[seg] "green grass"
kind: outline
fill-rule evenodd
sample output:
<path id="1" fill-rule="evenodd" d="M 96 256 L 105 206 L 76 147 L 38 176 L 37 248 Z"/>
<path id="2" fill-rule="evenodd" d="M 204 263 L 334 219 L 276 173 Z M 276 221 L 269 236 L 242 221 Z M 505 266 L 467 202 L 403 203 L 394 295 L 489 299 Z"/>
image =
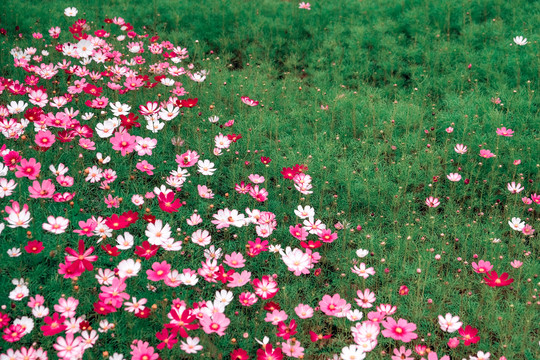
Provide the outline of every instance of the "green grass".
<path id="1" fill-rule="evenodd" d="M 92 31 L 101 27 L 104 17 L 120 16 L 135 26 L 188 49 L 194 64 L 211 72 L 204 84 L 185 83 L 189 96 L 199 98 L 199 108 L 188 110 L 157 135 L 138 128 L 132 134 L 158 138 L 158 146 L 149 162 L 156 166 L 154 177 L 133 173 L 137 155 L 123 158 L 112 151 L 110 142 L 96 139 L 96 150 L 111 156 L 118 179 L 110 188 L 125 200 L 119 209 L 106 209 L 102 198 L 109 193 L 84 181 L 84 174 L 76 174 L 94 163 L 94 154 L 59 144 L 45 154 L 32 150 L 33 128 L 27 141 L 5 140 L 9 148 L 23 151 L 23 158 L 35 157 L 45 165 L 66 163 L 75 179 L 77 195 L 74 207 L 49 201 L 27 200 L 29 180 L 15 179 L 19 184 L 13 196 L 0 199 L 1 209 L 12 199 L 29 205 L 34 219 L 29 229 L 5 229 L 0 236 L 0 304 L 7 304 L 11 318 L 32 315 L 25 302 L 15 303 L 8 299 L 12 279 L 23 277 L 29 280 L 30 295 L 42 294 L 50 310 L 62 294 L 80 299 L 77 315 L 85 314 L 95 329 L 103 317 L 116 324 L 116 329 L 101 337 L 84 358 L 99 359 L 103 351 L 129 353 L 129 344 L 136 338 L 158 345 L 155 333 L 163 327 L 170 301 L 177 297 L 193 302 L 212 298 L 217 288 L 201 279 L 195 288 L 169 288 L 160 282 L 156 293 L 147 291 L 145 274 L 129 280 L 127 292 L 158 306 L 151 318 L 144 320 L 122 311 L 104 317 L 91 311 L 100 289 L 93 275 L 86 273 L 77 281 L 78 291 L 56 271 L 67 246 L 75 246 L 78 238 L 70 231 L 55 237 L 41 230 L 41 223 L 50 215 L 69 217 L 72 230 L 79 220 L 135 209 L 128 199 L 162 185 L 169 171 L 175 168 L 174 155 L 190 148 L 202 152 L 219 168 L 214 177 L 193 174 L 180 195 L 188 203 L 173 215 L 160 211 L 155 200 L 149 207 L 154 215 L 180 230 L 177 241 L 192 233 L 184 221 L 197 209 L 212 232 L 213 243 L 225 252 L 243 251 L 244 245 L 255 237 L 252 227 L 218 232 L 208 222 L 216 209 L 256 207 L 275 213 L 279 224 L 269 242 L 286 246 L 300 247 L 287 229 L 297 221 L 292 210 L 300 204 L 314 206 L 318 218 L 330 226 L 339 221 L 362 226 L 362 231 L 341 230 L 337 241 L 320 249 L 322 275 L 293 276 L 276 254 L 266 252 L 247 262 L 253 278 L 276 273 L 281 290 L 274 299 L 299 324 L 297 338 L 306 349 L 305 359 L 323 359 L 352 343 L 351 322 L 317 313 L 312 319 L 298 321 L 293 309 L 299 302 L 316 306 L 323 295 L 339 293 L 355 306 L 356 291 L 368 288 L 377 294 L 377 303 L 390 303 L 399 307 L 395 316 L 418 324 L 417 333 L 431 349 L 458 359 L 482 351 L 512 359 L 540 358 L 538 302 L 539 244 L 536 236 L 527 237 L 510 229 L 507 222 L 515 216 L 538 228 L 538 205 L 525 206 L 520 198 L 538 192 L 540 54 L 535 30 L 540 20 L 540 7 L 538 1 L 313 1 L 311 11 L 299 9 L 297 1 L 259 1 L 147 2 L 136 6 L 130 1 L 54 1 L 28 2 L 7 0 L 2 5 L 0 26 L 9 33 L 0 39 L 1 76 L 23 80 L 25 71 L 12 65 L 11 49 L 43 46 L 31 34 L 39 30 L 49 42 L 47 31 L 52 25 L 62 27 L 61 41 L 68 41 L 67 27 L 78 17 L 93 21 Z M 228 358 L 231 351 L 240 346 L 254 356 L 259 345 L 253 339 L 268 336 L 276 343 L 275 326 L 264 322 L 263 300 L 248 308 L 237 305 L 238 289 L 234 289 L 235 301 L 226 311 L 232 322 L 223 338 L 194 331 L 206 348 L 197 355 L 186 355 L 177 348 L 161 352 L 163 359 L 206 358 Z M 452 335 L 441 332 L 436 318 L 449 312 L 479 330 L 480 343 L 451 350 L 445 344 Z M 234 192 L 234 184 L 253 172 L 265 176 L 270 197 L 263 205 Z M 199 268 L 203 250 L 190 242 L 184 245 L 185 255 L 162 252 L 142 267 L 145 271 L 153 261 L 168 261 L 174 269 Z M 508 272 L 515 281 L 511 287 L 492 288 L 482 283 L 482 277 L 471 270 L 471 261 L 489 260 L 497 272 Z M 279 172 L 296 164 L 308 164 L 315 193 L 302 197 Z M 40 255 L 8 258 L 7 249 L 25 246 L 27 230 L 46 247 Z M 364 280 L 349 272 L 358 247 L 373 253 L 362 261 L 376 269 L 376 275 Z M 212 156 L 213 138 L 218 132 L 243 134 L 223 157 Z M 54 358 L 53 339 L 42 337 L 39 318 L 33 331 L 14 347 L 40 344 Z M 162 88 L 140 90 L 122 98 L 134 107 L 156 99 Z M 385 359 L 401 343 L 379 336 L 379 344 L 367 359 Z M 115 260 L 101 255 L 95 268 L 114 268 L 121 259 L 136 257 L 127 250 Z M 203 120 L 214 114 L 224 121 L 235 118 L 235 127 L 221 129 Z M 217 195 L 212 202 L 196 195 L 196 184 L 207 184 Z M 335 335 L 325 343 L 310 343 L 308 330 Z M 513 180 L 526 187 L 521 194 L 510 194 L 505 185 Z M 129 229 L 139 243 L 145 239 L 141 221 Z M 470 184 L 448 182 L 445 175 L 458 171 Z M 515 131 L 513 138 L 496 136 L 496 128 L 504 126 Z M 246 94 L 265 106 L 247 107 L 239 99 Z M 70 5 L 80 9 L 76 18 L 65 18 L 62 10 Z M 438 208 L 427 208 L 424 202 L 430 195 L 442 200 Z M 480 145 L 498 155 L 490 160 L 479 157 Z M 529 39 L 529 44 L 517 47 L 511 39 L 519 34 Z M 172 137 L 181 136 L 187 142 L 180 150 L 170 143 Z M 456 144 L 468 145 L 465 156 L 453 152 Z M 0 99 L 2 105 L 16 99 L 5 90 Z M 514 258 L 525 262 L 519 270 L 509 266 Z M 397 294 L 401 284 L 410 287 L 407 297 Z M 65 91 L 65 74 L 58 74 L 59 88 Z M 261 154 L 273 159 L 267 167 L 259 162 Z M 504 106 L 492 104 L 491 97 L 500 97 Z M 0 340 L 2 352 L 11 345 Z M 444 130 L 451 125 L 455 130 L 450 135 Z"/>

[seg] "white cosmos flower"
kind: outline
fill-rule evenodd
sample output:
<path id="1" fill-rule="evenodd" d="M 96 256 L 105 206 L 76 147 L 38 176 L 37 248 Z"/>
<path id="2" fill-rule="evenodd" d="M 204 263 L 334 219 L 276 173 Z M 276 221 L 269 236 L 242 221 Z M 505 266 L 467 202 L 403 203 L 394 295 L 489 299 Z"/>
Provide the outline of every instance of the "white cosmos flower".
<path id="1" fill-rule="evenodd" d="M 518 45 L 523 46 L 527 44 L 528 43 L 527 39 L 522 36 L 517 36 L 513 38 L 514 43 Z"/>
<path id="2" fill-rule="evenodd" d="M 66 16 L 71 17 L 75 17 L 77 15 L 78 11 L 75 7 L 69 7 L 64 10 L 65 17 Z"/>

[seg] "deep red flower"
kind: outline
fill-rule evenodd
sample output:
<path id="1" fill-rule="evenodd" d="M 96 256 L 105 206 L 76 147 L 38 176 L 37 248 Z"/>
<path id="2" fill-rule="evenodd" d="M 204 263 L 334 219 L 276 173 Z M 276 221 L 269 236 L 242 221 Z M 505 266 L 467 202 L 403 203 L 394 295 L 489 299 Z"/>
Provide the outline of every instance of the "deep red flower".
<path id="1" fill-rule="evenodd" d="M 148 307 L 143 308 L 145 309 L 138 311 L 140 312 L 135 313 L 135 316 L 140 318 L 145 319 L 149 317 L 151 313 L 151 309 Z"/>
<path id="2" fill-rule="evenodd" d="M 28 121 L 33 122 L 34 122 L 40 119 L 40 117 L 43 113 L 43 110 L 39 107 L 34 107 L 27 110 L 26 111 L 24 115 L 24 116 Z"/>
<path id="3" fill-rule="evenodd" d="M 304 165 L 296 164 L 293 168 L 293 170 L 297 173 L 303 173 L 307 172 L 308 168 L 306 165 Z"/>
<path id="4" fill-rule="evenodd" d="M 271 312 L 275 310 L 281 310 L 281 308 L 279 304 L 271 301 L 267 303 L 266 303 L 264 307 L 264 310 Z"/>
<path id="5" fill-rule="evenodd" d="M 41 252 L 44 248 L 42 244 L 42 242 L 35 240 L 27 242 L 29 243 L 25 247 L 25 251 L 29 252 L 27 253 L 32 253 L 37 254 Z"/>
<path id="6" fill-rule="evenodd" d="M 84 92 L 90 95 L 96 96 L 97 97 L 101 95 L 103 90 L 103 88 L 101 87 L 96 87 L 95 85 L 88 83 L 83 89 Z"/>
<path id="7" fill-rule="evenodd" d="M 116 246 L 112 246 L 109 244 L 105 245 L 102 245 L 101 248 L 109 255 L 115 257 L 119 255 L 121 253 Z"/>
<path id="8" fill-rule="evenodd" d="M 180 107 L 185 107 L 192 108 L 196 106 L 198 102 L 198 98 L 193 98 L 195 99 L 188 98 L 190 99 L 177 100 L 177 105 Z"/>
<path id="9" fill-rule="evenodd" d="M 267 157 L 261 156 L 261 162 L 266 165 L 267 164 L 269 164 L 272 160 L 271 158 Z"/>
<path id="10" fill-rule="evenodd" d="M 90 323 L 87 321 L 81 321 L 79 325 L 79 329 L 82 331 L 89 330 L 90 326 Z"/>
<path id="11" fill-rule="evenodd" d="M 125 212 L 121 215 L 121 219 L 122 218 L 129 223 L 129 225 L 135 224 L 138 221 L 139 217 L 139 213 L 131 210 Z"/>
<path id="12" fill-rule="evenodd" d="M 106 219 L 105 223 L 110 229 L 117 230 L 125 228 L 129 226 L 129 224 L 126 220 L 126 219 L 116 214 L 113 214 L 112 216 Z"/>
<path id="13" fill-rule="evenodd" d="M 150 245 L 149 241 L 145 241 L 142 243 L 142 247 L 140 246 L 136 246 L 135 254 L 148 260 L 152 257 L 156 255 L 157 251 L 160 247 L 156 245 Z"/>
<path id="14" fill-rule="evenodd" d="M 487 285 L 491 287 L 500 287 L 507 286 L 513 283 L 514 279 L 509 279 L 509 274 L 507 273 L 502 273 L 500 277 L 498 276 L 497 272 L 493 271 L 492 271 L 487 274 L 487 277 L 483 279 Z"/>
<path id="15" fill-rule="evenodd" d="M 237 140 L 241 139 L 242 137 L 242 135 L 240 134 L 236 134 L 232 133 L 234 134 L 228 134 L 227 136 L 230 141 L 237 142 Z"/>
<path id="16" fill-rule="evenodd" d="M 143 216 L 143 220 L 149 223 L 155 223 L 156 218 L 157 217 L 151 214 L 146 214 L 144 215 Z"/>
<path id="17" fill-rule="evenodd" d="M 122 126 L 129 130 L 133 127 L 139 127 L 141 126 L 139 122 L 137 122 L 138 118 L 140 118 L 133 113 L 129 113 L 127 117 L 123 115 L 120 115 L 121 123 Z"/>
<path id="18" fill-rule="evenodd" d="M 233 353 L 230 354 L 231 358 L 231 360 L 245 360 L 249 359 L 249 355 L 248 354 L 245 350 L 241 349 L 237 349 L 231 352 Z"/>
<path id="19" fill-rule="evenodd" d="M 478 331 L 479 330 L 469 325 L 468 324 L 465 328 L 461 327 L 458 331 L 461 336 L 465 346 L 469 346 L 470 344 L 474 344 L 478 342 L 480 338 L 481 337 L 477 336 Z"/>

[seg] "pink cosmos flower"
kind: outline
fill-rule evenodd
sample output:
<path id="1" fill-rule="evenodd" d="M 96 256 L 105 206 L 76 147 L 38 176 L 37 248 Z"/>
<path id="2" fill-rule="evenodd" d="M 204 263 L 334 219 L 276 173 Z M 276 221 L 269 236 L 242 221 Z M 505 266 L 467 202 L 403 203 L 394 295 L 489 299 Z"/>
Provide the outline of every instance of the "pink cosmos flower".
<path id="1" fill-rule="evenodd" d="M 291 235 L 299 240 L 303 241 L 307 239 L 309 233 L 308 232 L 301 224 L 297 224 L 295 227 L 291 226 L 289 227 L 289 231 Z"/>
<path id="2" fill-rule="evenodd" d="M 52 198 L 55 191 L 55 187 L 51 180 L 47 179 L 48 180 L 44 180 L 40 185 L 39 181 L 33 181 L 32 186 L 28 188 L 30 195 L 31 198 Z"/>
<path id="3" fill-rule="evenodd" d="M 259 184 L 264 182 L 265 180 L 266 179 L 262 176 L 257 174 L 250 174 L 248 177 L 249 180 L 255 184 Z"/>
<path id="4" fill-rule="evenodd" d="M 57 356 L 60 358 L 68 358 L 66 359 L 75 358 L 81 354 L 84 348 L 84 344 L 82 341 L 82 337 L 79 336 L 75 338 L 73 333 L 67 333 L 65 338 L 59 336 L 55 344 L 52 345 L 57 352 Z"/>
<path id="5" fill-rule="evenodd" d="M 442 357 L 439 359 L 437 353 L 436 353 L 432 351 L 428 353 L 428 360 L 446 360 L 450 360 L 450 357 L 446 355 Z M 421 358 L 421 360 L 426 360 L 425 358 Z"/>
<path id="6" fill-rule="evenodd" d="M 40 147 L 44 148 L 48 148 L 52 146 L 56 140 L 55 139 L 54 135 L 48 130 L 43 130 L 45 131 L 40 131 L 36 134 L 35 139 L 35 143 Z"/>
<path id="7" fill-rule="evenodd" d="M 278 285 L 274 278 L 265 274 L 260 280 L 256 278 L 252 283 L 256 294 L 263 299 L 269 299 L 275 296 L 279 290 Z"/>
<path id="8" fill-rule="evenodd" d="M 497 156 L 491 152 L 492 151 L 486 149 L 482 149 L 481 151 L 480 149 L 480 156 L 486 158 L 486 159 Z"/>
<path id="9" fill-rule="evenodd" d="M 129 294 L 123 292 L 127 286 L 124 281 L 126 279 L 121 279 L 114 277 L 111 287 L 103 286 L 99 289 L 103 292 L 99 294 L 99 299 L 106 304 L 114 306 L 116 308 L 120 308 L 125 300 L 129 300 L 130 298 Z"/>
<path id="10" fill-rule="evenodd" d="M 211 189 L 210 189 L 206 186 L 202 185 L 198 185 L 197 187 L 199 196 L 202 198 L 209 199 L 213 199 L 214 197 L 214 195 Z"/>
<path id="11" fill-rule="evenodd" d="M 358 290 L 357 293 L 358 299 L 354 299 L 360 307 L 365 308 L 369 308 L 373 306 L 373 304 L 376 300 L 375 294 L 368 289 L 363 290 L 365 291 Z"/>
<path id="12" fill-rule="evenodd" d="M 242 273 L 234 273 L 231 277 L 227 285 L 227 286 L 232 288 L 235 287 L 240 287 L 244 285 L 248 282 L 249 282 L 251 275 L 251 273 L 247 271 L 242 271 Z"/>
<path id="13" fill-rule="evenodd" d="M 137 162 L 136 168 L 142 172 L 144 172 L 148 174 L 148 175 L 152 175 L 154 174 L 152 170 L 156 168 L 151 164 L 147 162 L 149 161 L 144 160 L 138 163 Z"/>
<path id="14" fill-rule="evenodd" d="M 190 218 L 186 220 L 187 224 L 191 226 L 195 226 L 203 222 L 201 216 L 195 213 L 193 214 L 192 214 Z"/>
<path id="15" fill-rule="evenodd" d="M 396 322 L 392 317 L 388 317 L 386 320 L 381 323 L 385 329 L 381 332 L 384 337 L 391 338 L 395 340 L 400 340 L 407 343 L 417 338 L 419 336 L 414 332 L 417 327 L 414 323 L 409 323 L 404 319 L 400 319 Z"/>
<path id="16" fill-rule="evenodd" d="M 515 161 L 514 159 L 513 164 L 517 166 L 517 165 L 521 164 L 521 160 L 519 159 L 516 160 Z"/>
<path id="17" fill-rule="evenodd" d="M 60 314 L 62 316 L 67 318 L 71 318 L 75 316 L 77 307 L 80 301 L 72 297 L 67 298 L 69 299 L 61 298 L 59 298 L 59 304 L 54 305 L 54 310 Z"/>
<path id="18" fill-rule="evenodd" d="M 474 262 L 471 263 L 474 272 L 485 274 L 483 273 L 488 273 L 492 270 L 493 266 L 494 265 L 491 265 L 489 261 L 480 260 L 478 263 Z"/>
<path id="19" fill-rule="evenodd" d="M 286 342 L 281 344 L 283 351 L 287 356 L 295 358 L 304 358 L 304 349 L 305 348 L 301 347 L 301 344 L 298 340 L 288 339 Z"/>
<path id="20" fill-rule="evenodd" d="M 242 292 L 239 296 L 239 300 L 241 305 L 246 306 L 251 306 L 257 302 L 258 300 L 257 296 L 255 294 L 248 292 Z"/>
<path id="21" fill-rule="evenodd" d="M 393 360 L 414 360 L 414 358 L 409 356 L 412 354 L 412 350 L 408 349 L 405 348 L 405 346 L 401 346 L 399 349 L 399 351 L 396 347 L 393 352 L 395 354 L 390 358 Z"/>
<path id="22" fill-rule="evenodd" d="M 245 266 L 245 259 L 244 259 L 242 254 L 237 252 L 232 252 L 230 255 L 226 254 L 224 263 L 230 267 L 235 268 L 241 268 Z"/>
<path id="23" fill-rule="evenodd" d="M 144 342 L 141 340 L 134 340 L 133 344 L 130 345 L 132 350 L 130 353 L 133 357 L 132 356 L 132 360 L 155 360 L 159 358 L 159 354 L 154 352 L 154 348 L 150 346 L 148 342 Z"/>
<path id="24" fill-rule="evenodd" d="M 332 296 L 328 295 L 324 295 L 321 301 L 319 302 L 320 310 L 327 315 L 331 316 L 335 316 L 343 310 L 347 305 L 346 299 L 341 299 L 340 295 L 336 293 L 336 294 Z M 349 307 L 350 309 L 350 304 Z"/>
<path id="25" fill-rule="evenodd" d="M 319 240 L 323 241 L 325 243 L 331 243 L 337 239 L 338 237 L 337 233 L 332 233 L 332 231 L 328 229 L 323 229 L 319 232 L 318 237 L 319 235 Z"/>
<path id="26" fill-rule="evenodd" d="M 230 323 L 230 319 L 229 319 L 222 313 L 217 312 L 211 317 L 206 314 L 205 313 L 200 321 L 202 327 L 204 332 L 208 334 L 216 333 L 220 336 L 224 335 L 227 328 Z"/>
<path id="27" fill-rule="evenodd" d="M 176 161 L 180 167 L 189 167 L 193 166 L 197 163 L 199 159 L 199 155 L 194 151 L 188 150 L 187 152 L 180 155 L 176 155 Z"/>
<path id="28" fill-rule="evenodd" d="M 506 129 L 506 127 L 501 127 L 503 128 L 497 128 L 497 132 L 496 130 L 497 135 L 502 136 L 508 137 L 512 137 L 514 133 L 515 132 L 511 129 Z"/>
<path id="29" fill-rule="evenodd" d="M 171 269 L 171 265 L 169 265 L 166 261 L 160 262 L 162 263 L 157 262 L 153 263 L 152 268 L 152 270 L 147 270 L 146 272 L 149 280 L 153 281 L 157 281 L 164 280 L 167 276 L 169 273 Z"/>
<path id="30" fill-rule="evenodd" d="M 87 150 L 96 150 L 95 143 L 95 142 L 85 138 L 80 138 L 79 141 L 79 146 Z"/>
<path id="31" fill-rule="evenodd" d="M 287 320 L 288 316 L 285 311 L 281 310 L 273 310 L 272 312 L 268 312 L 265 319 L 266 322 L 270 322 L 274 325 L 277 325 L 279 322 Z"/>
<path id="32" fill-rule="evenodd" d="M 304 304 L 299 304 L 294 310 L 298 317 L 302 318 L 303 319 L 311 318 L 313 316 L 314 312 L 313 308 L 308 305 Z"/>
<path id="33" fill-rule="evenodd" d="M 428 207 L 430 207 L 434 208 L 440 205 L 439 199 L 430 196 L 430 197 L 427 198 L 425 202 Z"/>
<path id="34" fill-rule="evenodd" d="M 26 177 L 31 180 L 35 180 L 40 173 L 41 165 L 35 158 L 31 158 L 30 160 L 22 159 L 20 163 L 15 166 L 17 170 L 15 174 L 16 178 Z"/>
<path id="35" fill-rule="evenodd" d="M 375 271 L 373 267 L 366 268 L 366 264 L 365 263 L 361 263 L 359 268 L 356 264 L 351 270 L 352 272 L 365 279 L 367 279 L 371 274 L 371 276 L 375 275 Z"/>
<path id="36" fill-rule="evenodd" d="M 452 181 L 453 182 L 457 182 L 461 180 L 462 176 L 458 173 L 451 173 L 447 175 L 448 180 Z"/>
<path id="37" fill-rule="evenodd" d="M 310 3 L 302 2 L 300 3 L 299 4 L 299 8 L 302 9 L 311 10 L 310 5 Z"/>
<path id="38" fill-rule="evenodd" d="M 248 105 L 254 107 L 252 106 L 257 106 L 259 103 L 259 101 L 257 101 L 253 100 L 246 96 L 242 96 L 241 99 L 244 104 Z"/>
<path id="39" fill-rule="evenodd" d="M 114 137 L 111 138 L 110 141 L 113 145 L 113 150 L 121 151 L 122 156 L 126 156 L 128 153 L 132 153 L 136 145 L 136 136 L 131 135 L 126 132 L 121 133 L 119 132 L 115 132 Z"/>

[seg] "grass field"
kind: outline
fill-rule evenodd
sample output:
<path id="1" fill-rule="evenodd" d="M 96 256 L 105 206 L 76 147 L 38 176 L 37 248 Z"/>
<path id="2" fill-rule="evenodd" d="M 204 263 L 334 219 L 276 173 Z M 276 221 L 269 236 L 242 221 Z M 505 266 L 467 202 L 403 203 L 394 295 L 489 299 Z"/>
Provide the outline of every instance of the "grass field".
<path id="1" fill-rule="evenodd" d="M 310 10 L 299 7 L 299 2 L 274 0 L 186 1 L 5 1 L 0 5 L 0 129 L 2 133 L 0 172 L 0 347 L 1 359 L 158 359 L 246 359 L 273 360 L 291 357 L 310 359 L 443 359 L 540 359 L 539 244 L 536 231 L 539 215 L 539 104 L 540 58 L 538 48 L 539 1 L 510 1 L 313 1 Z M 449 329 L 438 318 L 449 313 L 459 317 Z M 246 260 L 243 269 L 226 259 L 235 252 Z M 114 103 L 132 106 L 122 116 L 114 114 Z M 299 206 L 313 208 L 313 219 L 295 212 Z M 312 318 L 299 314 L 299 303 L 314 309 Z M 251 192 L 234 189 L 240 182 L 251 183 Z M 400 319 L 416 325 L 414 329 L 392 323 Z M 63 175 L 52 173 L 62 164 L 70 169 Z M 377 298 L 362 302 L 366 288 Z M 365 332 L 374 327 L 382 332 L 370 338 Z M 147 259 L 143 252 L 153 246 L 157 252 Z M 192 324 L 193 330 L 179 326 L 180 318 Z M 331 338 L 311 339 L 310 331 Z M 168 223 L 171 234 L 155 228 Z M 355 273 L 362 264 L 374 271 Z M 237 209 L 242 216 L 217 211 Z M 314 229 L 319 219 L 328 231 Z M 203 346 L 191 354 L 189 343 Z M 327 300 L 336 294 L 347 303 Z M 58 37 L 48 30 L 59 26 Z M 266 336 L 272 347 L 260 344 Z M 256 237 L 270 246 L 256 245 Z M 26 164 L 33 158 L 41 167 Z M 508 285 L 501 273 L 514 280 Z"/>

